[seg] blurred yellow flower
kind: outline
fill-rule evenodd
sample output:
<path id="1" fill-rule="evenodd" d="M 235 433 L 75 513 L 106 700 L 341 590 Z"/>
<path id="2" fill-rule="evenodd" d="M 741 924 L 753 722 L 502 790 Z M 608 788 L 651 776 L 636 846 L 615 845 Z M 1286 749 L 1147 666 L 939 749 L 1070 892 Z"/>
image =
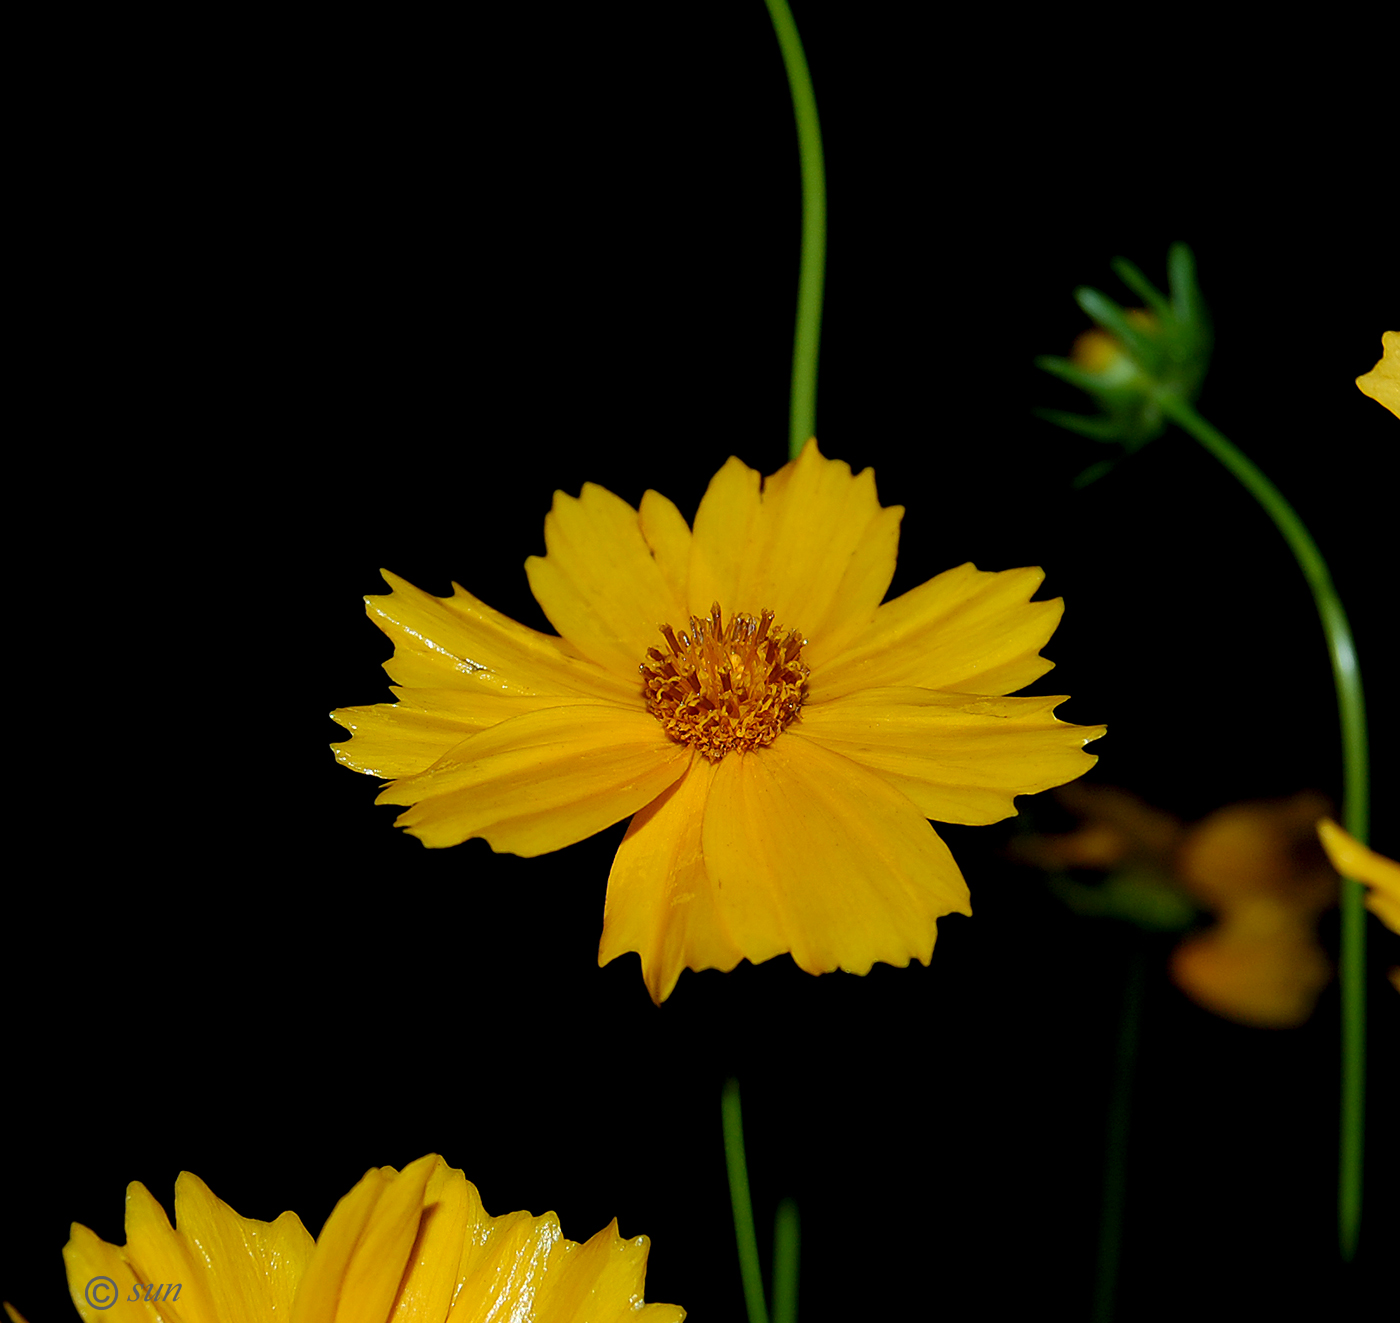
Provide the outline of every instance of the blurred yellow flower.
<path id="1" fill-rule="evenodd" d="M 1381 404 L 1396 416 L 1400 418 L 1400 332 L 1388 331 L 1383 334 L 1383 356 L 1369 372 L 1356 379 L 1356 383 L 1363 393 Z"/>
<path id="2" fill-rule="evenodd" d="M 172 1228 L 163 1208 L 138 1181 L 127 1187 L 126 1246 L 114 1247 L 76 1223 L 64 1252 L 70 1292 L 84 1323 L 153 1323 L 162 1318 L 190 1323 L 261 1323 L 282 1318 L 294 1323 L 429 1323 L 505 1323 L 678 1323 L 686 1316 L 680 1307 L 642 1302 L 648 1242 L 645 1236 L 624 1242 L 614 1222 L 582 1245 L 563 1239 L 556 1215 L 519 1212 L 492 1218 L 484 1211 L 475 1187 L 436 1155 L 427 1155 L 398 1172 L 389 1167 L 373 1169 L 337 1204 L 316 1242 L 293 1213 L 285 1212 L 271 1224 L 243 1218 L 188 1172 L 176 1181 L 176 1225 Z"/>
<path id="3" fill-rule="evenodd" d="M 1027 861 L 1048 869 L 1089 868 L 1110 872 L 1108 884 L 1072 893 L 1072 903 L 1087 911 L 1098 894 L 1102 908 L 1145 923 L 1166 911 L 1165 898 L 1183 893 L 1214 918 L 1210 927 L 1184 935 L 1168 960 L 1172 981 L 1194 1001 L 1217 1015 L 1255 1027 L 1284 1028 L 1305 1023 L 1332 972 L 1316 932 L 1317 917 L 1336 900 L 1337 880 L 1318 847 L 1312 827 L 1327 807 L 1323 798 L 1307 791 L 1285 799 L 1231 804 L 1189 826 L 1122 790 L 1079 784 L 1057 796 L 1084 820 L 1079 829 L 1061 836 L 1034 836 L 1017 843 L 1016 852 Z"/>
<path id="4" fill-rule="evenodd" d="M 732 457 L 710 483 L 691 529 L 672 502 L 649 490 L 637 510 L 592 483 L 576 499 L 559 492 L 544 525 L 547 556 L 526 561 L 531 590 L 560 637 L 544 635 L 502 617 L 454 583 L 454 597 L 437 600 L 386 572 L 392 595 L 366 599 L 371 617 L 396 643 L 388 670 L 399 702 L 332 713 L 355 737 L 335 749 L 347 767 L 392 780 L 378 802 L 410 806 L 397 822 L 432 847 L 484 836 L 495 850 L 533 857 L 578 841 L 634 814 L 609 876 L 599 964 L 636 950 L 654 1001 L 670 994 L 683 967 L 728 969 L 788 952 L 809 973 L 930 960 L 940 915 L 970 912 L 967 885 L 929 820 L 984 825 L 1015 814 L 1013 798 L 1077 778 L 1096 761 L 1082 749 L 1104 729 L 1065 724 L 1051 714 L 1061 697 L 1004 698 L 1051 668 L 1038 654 L 1060 620 L 1061 601 L 1029 602 L 1043 575 L 1037 568 L 988 573 L 964 564 L 883 605 L 894 571 L 901 509 L 880 507 L 872 474 L 823 457 L 814 443 L 768 480 Z"/>

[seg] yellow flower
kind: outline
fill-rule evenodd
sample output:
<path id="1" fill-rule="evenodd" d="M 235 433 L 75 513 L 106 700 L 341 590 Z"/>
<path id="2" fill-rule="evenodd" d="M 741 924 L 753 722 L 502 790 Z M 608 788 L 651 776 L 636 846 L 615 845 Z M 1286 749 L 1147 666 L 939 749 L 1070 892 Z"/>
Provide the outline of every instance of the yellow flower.
<path id="1" fill-rule="evenodd" d="M 162 1207 L 138 1181 L 128 1186 L 125 1247 L 111 1246 L 77 1223 L 64 1250 L 70 1292 L 83 1322 L 262 1323 L 283 1318 L 297 1323 L 444 1323 L 484 1323 L 488 1320 L 549 1323 L 678 1323 L 686 1316 L 680 1307 L 642 1302 L 648 1239 L 621 1240 L 615 1222 L 582 1245 L 563 1239 L 556 1215 L 519 1212 L 493 1218 L 484 1212 L 476 1189 L 437 1155 L 427 1155 L 398 1172 L 389 1167 L 373 1169 L 337 1204 L 315 1243 L 294 1213 L 285 1212 L 271 1224 L 243 1218 L 188 1172 L 176 1181 L 176 1225 L 173 1229 Z"/>
<path id="2" fill-rule="evenodd" d="M 1149 927 L 1190 918 L 1172 912 L 1171 899 L 1183 893 L 1215 917 L 1209 929 L 1185 935 L 1169 957 L 1170 976 L 1181 990 L 1212 1013 L 1255 1027 L 1283 1028 L 1305 1024 L 1332 973 L 1316 932 L 1317 917 L 1335 901 L 1337 881 L 1318 847 L 1313 827 L 1328 805 L 1320 796 L 1306 791 L 1285 799 L 1232 804 L 1189 826 L 1123 790 L 1081 784 L 1059 792 L 1058 798 L 1084 820 L 1079 829 L 1066 835 L 1033 837 L 1018 843 L 1017 854 L 1044 868 L 1094 868 L 1111 874 L 1104 887 L 1078 886 L 1066 894 L 1082 911 L 1116 913 Z"/>
<path id="3" fill-rule="evenodd" d="M 609 877 L 599 964 L 637 950 L 652 999 L 663 1001 L 685 967 L 728 969 L 788 952 L 810 973 L 930 960 L 940 915 L 971 912 L 964 878 L 927 819 L 981 825 L 1015 814 L 1013 798 L 1077 778 L 1095 762 L 1081 747 L 1104 731 L 1057 721 L 1058 697 L 1006 698 L 1051 668 L 1038 654 L 1060 619 L 1061 601 L 1028 602 L 1043 576 L 1036 568 L 989 574 L 965 564 L 881 605 L 895 568 L 900 508 L 881 508 L 871 473 L 822 457 L 815 443 L 768 480 L 732 457 L 710 482 L 691 530 L 671 501 L 649 490 L 637 510 L 592 483 L 576 499 L 558 492 L 544 528 L 547 556 L 526 561 L 531 589 L 560 638 L 514 624 L 454 584 L 454 597 L 438 600 L 385 572 L 393 593 L 366 599 L 371 617 L 397 646 L 386 668 L 400 702 L 332 713 L 354 736 L 336 754 L 350 768 L 392 780 L 378 801 L 410 806 L 396 821 L 432 847 L 484 836 L 495 850 L 530 856 L 558 849 L 633 815 Z"/>
<path id="4" fill-rule="evenodd" d="M 1400 332 L 1388 331 L 1383 334 L 1383 355 L 1371 371 L 1356 379 L 1356 383 L 1364 394 L 1380 403 L 1396 416 L 1400 418 Z"/>

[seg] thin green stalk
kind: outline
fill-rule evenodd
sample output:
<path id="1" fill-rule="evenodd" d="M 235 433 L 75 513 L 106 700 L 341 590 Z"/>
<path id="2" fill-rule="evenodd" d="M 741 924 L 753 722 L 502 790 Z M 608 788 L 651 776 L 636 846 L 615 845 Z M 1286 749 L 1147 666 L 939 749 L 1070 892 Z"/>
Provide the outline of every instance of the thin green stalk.
<path id="1" fill-rule="evenodd" d="M 746 1165 L 738 1080 L 728 1079 L 722 1091 L 722 1119 L 726 1159 L 743 1288 L 749 1323 L 768 1323 Z"/>
<path id="2" fill-rule="evenodd" d="M 1159 399 L 1165 413 L 1216 457 L 1250 492 L 1265 509 L 1289 545 L 1312 591 L 1328 646 L 1338 698 L 1343 758 L 1343 819 L 1346 830 L 1361 843 L 1367 842 L 1369 823 L 1367 734 L 1362 684 L 1350 626 L 1322 554 L 1302 521 L 1270 480 L 1189 403 L 1165 392 Z M 1341 1122 L 1339 1169 L 1339 1240 L 1344 1261 L 1355 1258 L 1361 1220 L 1365 1085 L 1365 928 L 1364 887 L 1353 879 L 1342 882 L 1341 970 L 1342 1032 Z"/>
<path id="3" fill-rule="evenodd" d="M 794 459 L 815 432 L 815 406 L 826 244 L 826 202 L 824 161 L 817 109 L 810 74 L 797 28 L 786 0 L 765 0 L 779 43 L 788 78 L 797 126 L 803 197 L 803 224 L 790 408 L 789 456 Z"/>

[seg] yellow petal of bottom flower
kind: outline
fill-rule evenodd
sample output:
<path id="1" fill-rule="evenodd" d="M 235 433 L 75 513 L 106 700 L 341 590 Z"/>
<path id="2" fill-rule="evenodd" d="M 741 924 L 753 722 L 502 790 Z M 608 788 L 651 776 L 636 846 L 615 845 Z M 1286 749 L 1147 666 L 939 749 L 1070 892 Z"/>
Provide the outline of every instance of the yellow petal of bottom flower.
<path id="1" fill-rule="evenodd" d="M 683 968 L 731 970 L 745 955 L 732 938 L 719 911 L 717 894 L 705 866 L 702 833 L 706 804 L 719 765 L 696 755 L 684 777 L 632 819 L 610 872 L 599 956 L 600 966 L 631 950 L 640 953 L 645 985 L 658 1006 L 671 993 Z"/>
<path id="2" fill-rule="evenodd" d="M 414 805 L 396 821 L 431 847 L 451 846 L 473 837 L 486 837 L 494 850 L 530 857 L 578 842 L 632 814 L 659 795 L 682 774 L 691 751 L 667 738 L 660 725 L 639 705 L 636 711 L 607 705 L 577 705 L 539 711 L 511 718 L 464 741 L 422 774 L 401 779 L 382 792 L 376 802 Z"/>
<path id="3" fill-rule="evenodd" d="M 372 1170 L 336 1205 L 321 1232 L 296 1299 L 292 1323 L 383 1323 L 389 1319 L 418 1231 L 424 1207 L 424 1192 L 439 1158 L 429 1154 L 406 1167 L 401 1174 L 389 1167 Z"/>
<path id="4" fill-rule="evenodd" d="M 936 937 L 936 919 L 951 912 L 971 914 L 967 887 L 950 853 L 909 798 L 876 775 L 790 730 L 772 745 L 751 754 L 728 757 L 718 764 L 703 823 L 702 848 L 722 921 L 745 956 L 755 963 L 789 950 L 799 967 L 813 974 L 839 968 L 864 975 L 876 961 L 904 967 L 912 957 L 928 964 Z"/>
<path id="5" fill-rule="evenodd" d="M 138 1299 L 130 1303 L 128 1297 L 138 1278 L 137 1272 L 128 1263 L 121 1249 L 102 1240 L 86 1227 L 74 1222 L 70 1229 L 70 1239 L 62 1248 L 71 1299 L 83 1323 L 103 1323 L 106 1319 L 119 1323 L 161 1323 L 157 1307 Z M 192 1311 L 190 1317 L 198 1323 L 204 1323 L 204 1318 Z M 143 1284 L 152 1279 L 140 1278 Z"/>
<path id="6" fill-rule="evenodd" d="M 536 1318 L 555 1323 L 680 1323 L 685 1312 L 674 1305 L 654 1304 L 637 1309 L 633 1303 L 641 1301 L 649 1243 L 644 1235 L 627 1242 L 619 1236 L 616 1220 L 581 1245 L 562 1241 L 569 1253 L 557 1257 L 536 1301 Z"/>

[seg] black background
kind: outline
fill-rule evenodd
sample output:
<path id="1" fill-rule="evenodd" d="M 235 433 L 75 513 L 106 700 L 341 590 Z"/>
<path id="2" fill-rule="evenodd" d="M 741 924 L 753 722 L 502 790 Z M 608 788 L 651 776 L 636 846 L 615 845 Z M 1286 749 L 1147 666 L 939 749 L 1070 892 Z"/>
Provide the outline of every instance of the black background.
<path id="1" fill-rule="evenodd" d="M 632 957 L 595 967 L 607 871 L 625 824 L 551 857 L 494 856 L 485 842 L 426 852 L 329 753 L 329 708 L 387 700 L 387 642 L 361 613 L 382 564 L 438 595 L 455 580 L 518 621 L 548 630 L 524 580 L 553 492 L 595 480 L 633 503 L 654 486 L 688 515 L 729 453 L 768 473 L 783 463 L 800 211 L 796 150 L 783 66 L 763 6 L 549 8 L 483 18 L 202 16 L 181 30 L 113 24 L 35 35 L 27 201 L 33 397 L 10 556 L 20 741 L 10 817 L 18 867 L 7 904 L 9 1133 L 0 1291 L 35 1322 L 69 1316 L 60 1251 L 72 1219 L 121 1244 L 123 1188 L 139 1179 L 164 1201 L 184 1168 L 249 1217 L 295 1209 L 312 1232 L 366 1168 L 440 1152 L 477 1184 L 488 1211 L 555 1209 L 573 1240 L 607 1225 L 653 1238 L 646 1296 L 719 1320 L 742 1311 L 717 1116 L 722 1080 L 742 1078 L 761 1239 L 784 1193 L 803 1213 L 803 1318 L 982 1318 L 1090 1310 L 1106 1098 L 1131 932 L 1069 916 L 1001 855 L 1012 825 L 945 832 L 972 886 L 975 919 L 945 919 L 931 966 L 809 978 L 787 960 L 694 975 L 655 1009 Z M 882 501 L 906 506 L 895 594 L 968 559 L 989 570 L 1038 563 L 1068 608 L 1037 693 L 1072 693 L 1059 716 L 1110 727 L 1093 774 L 1190 819 L 1235 800 L 1339 786 L 1335 701 L 1311 601 L 1281 541 L 1253 503 L 1192 441 L 1170 433 L 1083 493 L 1069 484 L 1101 449 L 1032 418 L 1032 406 L 1080 404 L 1030 363 L 1082 329 L 1073 286 L 1115 287 L 1108 259 L 1129 255 L 1160 281 L 1169 242 L 1192 242 L 1219 338 L 1201 409 L 1266 469 L 1319 537 L 1354 625 L 1371 701 L 1376 848 L 1400 856 L 1393 677 L 1393 491 L 1379 482 L 1400 424 L 1353 387 L 1398 317 L 1393 208 L 1383 209 L 1381 83 L 1363 35 L 1326 27 L 1227 40 L 1207 17 L 1165 13 L 1130 43 L 1089 17 L 940 24 L 798 6 L 825 130 L 831 222 L 817 433 L 827 454 L 876 469 Z M 1343 1285 L 1335 1254 L 1337 991 L 1297 1031 L 1248 1031 L 1198 1010 L 1165 979 L 1166 939 L 1144 942 L 1149 968 L 1131 1137 L 1120 1319 L 1356 1314 L 1396 1228 L 1397 1011 L 1373 920 L 1371 1129 L 1362 1260 Z"/>

